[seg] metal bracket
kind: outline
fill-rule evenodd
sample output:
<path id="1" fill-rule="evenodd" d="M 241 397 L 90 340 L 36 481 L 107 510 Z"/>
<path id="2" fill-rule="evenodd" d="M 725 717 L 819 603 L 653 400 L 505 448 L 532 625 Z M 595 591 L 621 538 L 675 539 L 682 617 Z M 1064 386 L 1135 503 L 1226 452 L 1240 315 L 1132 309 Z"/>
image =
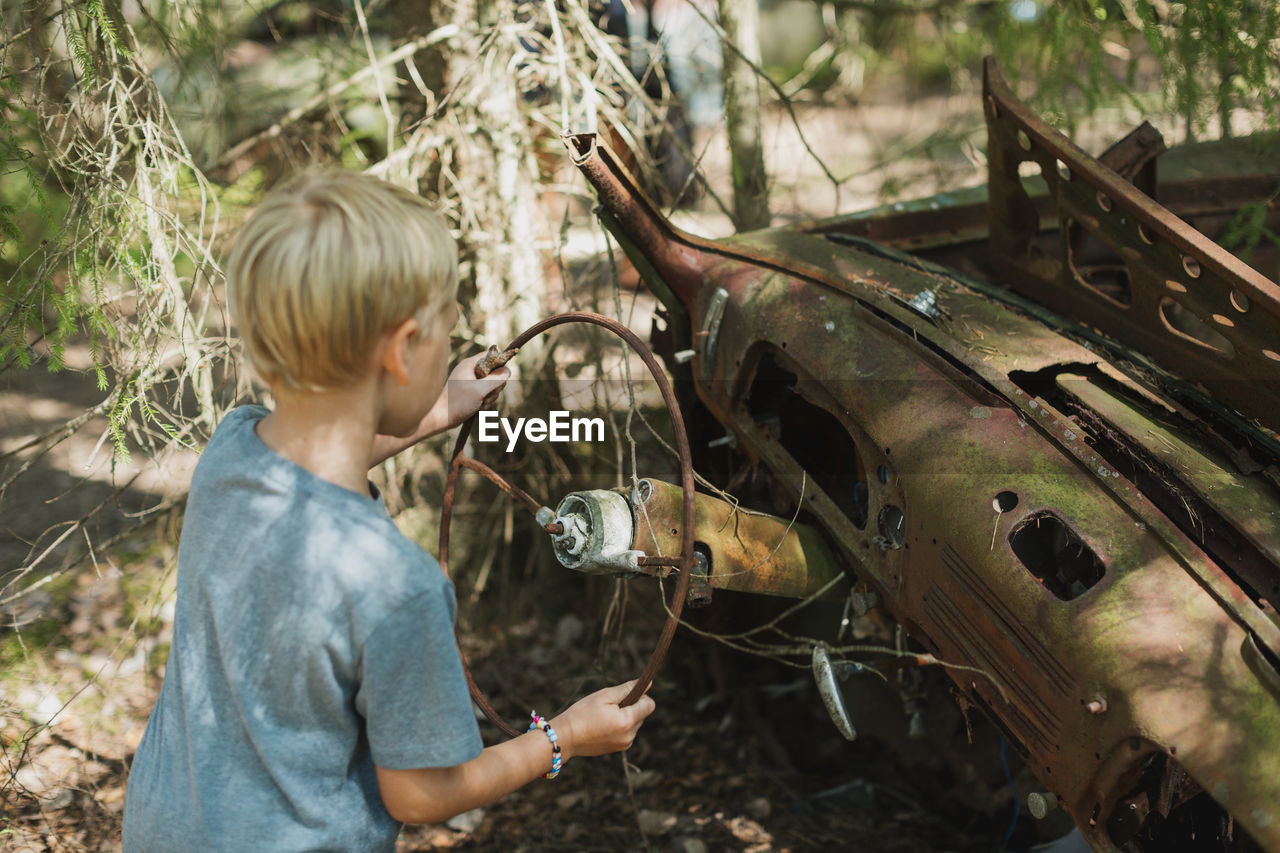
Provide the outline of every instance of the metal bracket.
<path id="1" fill-rule="evenodd" d="M 1103 162 L 1090 156 L 1018 101 L 991 58 L 984 68 L 984 97 L 988 134 L 990 245 L 993 270 L 1015 290 L 1047 308 L 1121 342 L 1187 381 L 1205 389 L 1210 396 L 1275 430 L 1280 423 L 1280 287 L 1148 196 Z M 1047 204 L 1057 211 L 1060 235 L 1056 248 L 1038 243 L 1040 217 L 1018 171 L 1026 162 L 1038 169 L 1048 189 Z M 1116 258 L 1107 265 L 1122 276 L 1123 287 L 1109 289 L 1090 277 L 1077 254 L 1090 234 Z M 1136 139 L 1110 151 L 1106 159 L 1137 179 L 1156 142 Z"/>
<path id="2" fill-rule="evenodd" d="M 700 335 L 702 339 L 702 371 L 704 378 L 710 378 L 714 371 L 714 359 L 718 342 L 718 337 L 726 303 L 728 299 L 728 292 L 722 288 L 716 288 L 710 298 L 704 318 Z"/>

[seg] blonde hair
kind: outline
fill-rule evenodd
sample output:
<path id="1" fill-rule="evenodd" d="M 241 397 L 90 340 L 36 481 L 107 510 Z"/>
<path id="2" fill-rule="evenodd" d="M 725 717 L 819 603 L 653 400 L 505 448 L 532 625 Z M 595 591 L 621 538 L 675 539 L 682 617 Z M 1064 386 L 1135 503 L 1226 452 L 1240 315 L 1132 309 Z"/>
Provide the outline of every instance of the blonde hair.
<path id="1" fill-rule="evenodd" d="M 455 297 L 457 285 L 457 248 L 441 217 L 419 196 L 381 180 L 354 172 L 319 172 L 297 178 L 270 193 L 240 230 L 226 268 L 231 307 L 249 361 L 266 382 L 311 389 L 340 387 L 361 378 L 369 369 L 369 359 L 380 336 L 393 326 L 424 311 L 441 308 Z"/>

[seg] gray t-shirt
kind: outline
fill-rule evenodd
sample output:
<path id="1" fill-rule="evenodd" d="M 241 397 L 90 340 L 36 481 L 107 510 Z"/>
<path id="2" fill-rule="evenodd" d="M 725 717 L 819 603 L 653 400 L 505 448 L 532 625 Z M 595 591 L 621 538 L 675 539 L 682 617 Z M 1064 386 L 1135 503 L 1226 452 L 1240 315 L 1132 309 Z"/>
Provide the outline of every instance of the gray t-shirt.
<path id="1" fill-rule="evenodd" d="M 477 756 L 482 746 L 453 634 L 455 594 L 437 562 L 397 531 L 380 501 L 322 480 L 268 449 L 254 432 L 266 409 L 246 406 L 229 413 L 212 438 L 194 474 L 180 546 L 174 635 L 162 690 L 131 768 L 125 812 L 125 851 L 391 851 L 400 826 L 383 807 L 373 770 L 456 765 Z"/>

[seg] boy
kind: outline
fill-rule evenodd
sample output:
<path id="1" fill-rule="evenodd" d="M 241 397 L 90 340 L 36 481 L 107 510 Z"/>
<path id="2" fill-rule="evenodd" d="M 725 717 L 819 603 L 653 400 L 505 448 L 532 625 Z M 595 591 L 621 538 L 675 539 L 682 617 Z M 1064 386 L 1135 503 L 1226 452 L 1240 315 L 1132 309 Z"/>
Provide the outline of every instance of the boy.
<path id="1" fill-rule="evenodd" d="M 367 470 L 400 449 L 464 421 L 507 376 L 505 369 L 484 380 L 474 379 L 475 358 L 463 360 L 446 381 L 450 331 L 456 321 L 457 248 L 437 215 L 416 195 L 364 175 L 333 173 L 308 176 L 272 193 L 244 226 L 227 265 L 230 298 L 248 358 L 272 391 L 274 410 L 242 406 L 220 423 L 194 474 L 180 547 L 175 631 L 163 688 L 132 766 L 123 824 L 126 851 L 392 850 L 401 822 L 436 822 L 499 798 L 575 755 L 596 755 L 626 749 L 654 704 L 648 696 L 629 708 L 617 707 L 630 685 L 598 691 L 537 730 L 483 750 L 453 635 L 453 588 L 435 561 L 397 531 L 367 479 Z"/>

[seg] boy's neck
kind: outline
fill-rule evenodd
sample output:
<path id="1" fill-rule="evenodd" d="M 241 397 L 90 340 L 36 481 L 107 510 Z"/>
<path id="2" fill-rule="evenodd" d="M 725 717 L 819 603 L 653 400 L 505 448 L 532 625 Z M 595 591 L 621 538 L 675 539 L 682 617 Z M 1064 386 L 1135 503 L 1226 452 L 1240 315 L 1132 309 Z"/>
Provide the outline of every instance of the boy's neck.
<path id="1" fill-rule="evenodd" d="M 376 433 L 377 416 L 374 396 L 365 382 L 351 387 L 324 391 L 297 391 L 273 388 L 276 406 L 257 426 L 257 435 L 269 448 L 320 478 L 365 496 L 369 495 L 367 478 L 371 450 Z"/>

